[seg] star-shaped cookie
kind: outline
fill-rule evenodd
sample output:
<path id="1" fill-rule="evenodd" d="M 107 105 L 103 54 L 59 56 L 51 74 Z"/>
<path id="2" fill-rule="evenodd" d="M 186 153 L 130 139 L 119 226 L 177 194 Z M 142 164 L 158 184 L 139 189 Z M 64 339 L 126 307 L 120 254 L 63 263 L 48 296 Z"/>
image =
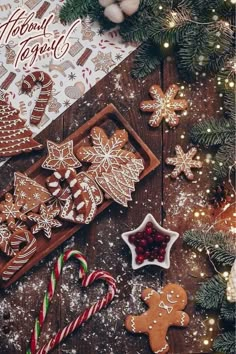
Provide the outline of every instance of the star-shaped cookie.
<path id="1" fill-rule="evenodd" d="M 176 157 L 166 159 L 166 163 L 170 165 L 174 165 L 175 167 L 171 174 L 171 178 L 176 178 L 183 172 L 188 180 L 193 180 L 194 176 L 191 170 L 191 168 L 196 168 L 200 169 L 202 167 L 202 163 L 201 161 L 193 160 L 193 159 L 197 152 L 197 149 L 193 147 L 186 153 L 184 153 L 183 148 L 182 150 L 181 146 L 177 145 L 175 148 L 176 153 Z"/>
<path id="2" fill-rule="evenodd" d="M 0 202 L 0 223 L 6 221 L 8 225 L 8 227 L 11 231 L 15 229 L 16 227 L 16 220 L 20 220 L 24 221 L 28 218 L 20 211 L 22 205 L 21 201 L 16 201 L 18 202 L 14 203 L 13 197 L 10 193 L 6 193 L 5 196 L 5 201 Z"/>
<path id="3" fill-rule="evenodd" d="M 176 127 L 179 123 L 179 118 L 174 111 L 181 111 L 186 109 L 188 105 L 186 99 L 174 99 L 179 90 L 179 86 L 172 84 L 167 90 L 165 95 L 159 85 L 154 85 L 150 87 L 149 93 L 153 100 L 145 101 L 140 102 L 140 109 L 145 112 L 154 112 L 149 120 L 149 125 L 153 127 L 158 127 L 163 119 L 164 119 L 170 127 Z"/>
<path id="4" fill-rule="evenodd" d="M 42 230 L 47 238 L 51 238 L 52 232 L 52 228 L 57 228 L 61 226 L 63 224 L 54 218 L 60 213 L 60 209 L 53 209 L 50 207 L 48 207 L 43 204 L 41 204 L 40 208 L 40 212 L 39 214 L 33 213 L 29 213 L 28 215 L 28 219 L 35 222 L 36 224 L 31 229 L 32 233 L 35 234 Z"/>
<path id="5" fill-rule="evenodd" d="M 78 159 L 82 161 L 91 163 L 91 165 L 86 172 L 93 177 L 101 176 L 103 172 L 110 172 L 114 167 L 116 168 L 129 162 L 137 157 L 132 152 L 122 149 L 128 141 L 128 133 L 124 130 L 116 130 L 114 134 L 109 138 L 108 137 L 103 129 L 99 127 L 94 127 L 91 131 L 90 135 L 92 140 L 93 146 L 82 146 L 76 151 L 76 155 Z"/>
<path id="6" fill-rule="evenodd" d="M 51 170 L 57 170 L 63 168 L 77 168 L 81 166 L 81 164 L 77 159 L 74 154 L 73 149 L 73 142 L 72 140 L 59 144 L 57 144 L 53 142 L 48 140 L 47 142 L 48 154 L 47 158 L 45 160 L 42 165 L 43 168 Z"/>

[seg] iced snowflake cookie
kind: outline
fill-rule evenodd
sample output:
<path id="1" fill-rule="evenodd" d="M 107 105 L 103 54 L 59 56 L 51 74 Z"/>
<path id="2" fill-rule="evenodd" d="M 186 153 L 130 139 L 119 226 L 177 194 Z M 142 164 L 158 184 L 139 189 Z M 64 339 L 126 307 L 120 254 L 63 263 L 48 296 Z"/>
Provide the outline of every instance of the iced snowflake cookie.
<path id="1" fill-rule="evenodd" d="M 16 229 L 16 220 L 21 220 L 26 222 L 27 218 L 20 210 L 22 205 L 21 201 L 14 202 L 13 197 L 10 193 L 6 193 L 5 196 L 5 201 L 0 202 L 0 223 L 5 222 L 7 223 L 9 230 L 13 231 L 14 230 Z"/>
<path id="2" fill-rule="evenodd" d="M 156 354 L 163 354 L 168 352 L 169 346 L 166 340 L 166 335 L 169 327 L 171 326 L 186 327 L 189 323 L 189 317 L 183 310 L 187 304 L 187 295 L 184 289 L 177 284 L 169 284 L 164 287 L 160 293 L 159 293 L 152 289 L 148 288 L 143 291 L 141 297 L 144 302 L 148 305 L 149 309 L 144 313 L 138 316 L 130 315 L 125 319 L 125 326 L 127 330 L 133 333 L 144 333 L 148 335 L 151 349 Z"/>
<path id="3" fill-rule="evenodd" d="M 86 173 L 94 177 L 100 176 L 103 172 L 110 173 L 113 168 L 120 168 L 120 166 L 126 164 L 137 157 L 132 152 L 122 149 L 128 141 L 128 133 L 124 130 L 116 130 L 113 135 L 109 138 L 103 129 L 99 127 L 94 127 L 91 131 L 90 135 L 92 142 L 93 146 L 82 146 L 76 151 L 76 155 L 80 161 L 87 162 L 91 164 Z"/>
<path id="4" fill-rule="evenodd" d="M 186 153 L 184 153 L 182 148 L 178 144 L 175 148 L 176 153 L 176 157 L 170 158 L 165 159 L 166 164 L 173 165 L 175 166 L 174 170 L 172 171 L 171 176 L 172 178 L 176 178 L 183 172 L 188 180 L 193 180 L 194 176 L 191 170 L 192 168 L 196 168 L 200 169 L 202 166 L 202 162 L 193 159 L 197 152 L 197 148 L 192 148 Z"/>
<path id="5" fill-rule="evenodd" d="M 167 90 L 165 95 L 159 85 L 152 85 L 149 91 L 152 100 L 146 101 L 142 101 L 140 104 L 140 109 L 145 112 L 153 112 L 149 121 L 149 125 L 153 127 L 158 127 L 164 118 L 166 122 L 170 127 L 176 127 L 179 123 L 179 118 L 174 111 L 181 111 L 186 109 L 188 105 L 186 99 L 174 99 L 179 90 L 179 86 L 172 84 Z"/>
<path id="6" fill-rule="evenodd" d="M 52 228 L 57 228 L 63 225 L 60 222 L 54 218 L 59 214 L 60 210 L 61 209 L 53 209 L 44 205 L 45 204 L 41 204 L 39 214 L 33 213 L 29 213 L 28 215 L 28 219 L 36 223 L 31 229 L 32 233 L 35 234 L 42 230 L 47 238 L 51 238 L 52 232 Z"/>

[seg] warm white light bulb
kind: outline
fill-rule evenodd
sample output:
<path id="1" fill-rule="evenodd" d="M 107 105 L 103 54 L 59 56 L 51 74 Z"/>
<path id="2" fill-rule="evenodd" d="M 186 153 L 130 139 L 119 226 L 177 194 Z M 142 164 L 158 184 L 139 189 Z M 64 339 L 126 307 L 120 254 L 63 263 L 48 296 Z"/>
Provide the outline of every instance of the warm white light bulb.
<path id="1" fill-rule="evenodd" d="M 169 43 L 167 42 L 166 42 L 162 45 L 166 48 L 170 47 L 169 46 Z"/>

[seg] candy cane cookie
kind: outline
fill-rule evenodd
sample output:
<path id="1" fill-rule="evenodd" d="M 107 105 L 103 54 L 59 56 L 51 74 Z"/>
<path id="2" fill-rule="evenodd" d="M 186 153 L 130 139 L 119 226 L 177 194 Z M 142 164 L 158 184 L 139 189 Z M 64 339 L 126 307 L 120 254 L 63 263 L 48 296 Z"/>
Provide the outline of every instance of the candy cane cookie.
<path id="1" fill-rule="evenodd" d="M 28 93 L 32 90 L 33 86 L 37 83 L 40 83 L 42 86 L 40 94 L 31 115 L 30 122 L 32 124 L 37 125 L 40 123 L 51 95 L 52 91 L 53 82 L 48 74 L 42 71 L 35 71 L 24 78 L 22 85 L 22 91 Z"/>
<path id="2" fill-rule="evenodd" d="M 66 180 L 69 186 L 71 193 L 72 198 L 74 203 L 78 220 L 81 220 L 81 215 L 85 215 L 86 213 L 86 202 L 85 204 L 86 198 L 82 188 L 76 177 L 76 172 L 73 168 L 70 168 L 66 169 L 61 169 L 56 171 L 50 176 L 46 179 L 47 186 L 49 190 L 54 197 L 59 198 L 63 194 L 63 190 L 61 186 L 61 181 Z"/>
<path id="3" fill-rule="evenodd" d="M 36 251 L 37 246 L 37 242 L 33 235 L 28 231 L 26 230 L 18 230 L 12 234 L 9 241 L 12 249 L 15 254 L 16 254 L 4 267 L 1 271 L 1 276 L 3 281 L 7 281 L 19 270 L 25 265 L 34 254 Z M 21 249 L 20 251 L 20 245 L 24 244 L 22 243 L 26 243 L 26 246 Z"/>

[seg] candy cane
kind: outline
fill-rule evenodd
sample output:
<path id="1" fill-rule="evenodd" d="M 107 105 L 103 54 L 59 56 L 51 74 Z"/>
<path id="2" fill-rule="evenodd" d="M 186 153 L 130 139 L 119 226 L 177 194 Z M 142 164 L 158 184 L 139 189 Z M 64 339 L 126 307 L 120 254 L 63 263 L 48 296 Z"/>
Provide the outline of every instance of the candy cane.
<path id="1" fill-rule="evenodd" d="M 61 254 L 54 265 L 54 269 L 51 274 L 50 283 L 49 281 L 47 292 L 46 292 L 40 309 L 39 316 L 36 320 L 34 328 L 31 337 L 30 347 L 27 350 L 26 354 L 32 354 L 36 353 L 37 344 L 41 331 L 42 326 L 45 321 L 49 308 L 49 307 L 54 295 L 57 283 L 61 275 L 64 265 L 69 259 L 73 257 L 79 260 L 80 262 L 79 277 L 82 279 L 87 271 L 87 262 L 85 258 L 79 251 L 75 250 L 69 250 L 62 254 Z"/>
<path id="2" fill-rule="evenodd" d="M 62 169 L 55 171 L 52 175 L 48 177 L 46 181 L 48 188 L 52 195 L 58 198 L 62 195 L 63 191 L 61 186 L 60 183 L 62 180 L 66 180 L 68 182 L 76 209 L 77 213 L 83 214 L 87 211 L 86 210 L 85 200 L 82 188 L 79 182 L 76 177 L 76 172 L 73 168 L 70 168 L 66 169 Z"/>
<path id="3" fill-rule="evenodd" d="M 33 86 L 38 82 L 42 85 L 42 88 L 39 96 L 34 108 L 30 119 L 30 123 L 35 125 L 39 124 L 42 118 L 47 105 L 51 95 L 52 91 L 53 82 L 48 74 L 42 71 L 35 71 L 24 78 L 22 85 L 22 91 L 28 93 L 32 90 Z"/>
<path id="4" fill-rule="evenodd" d="M 116 283 L 114 279 L 108 272 L 102 271 L 94 271 L 90 275 L 82 277 L 82 286 L 86 287 L 88 286 L 98 279 L 102 279 L 106 281 L 108 285 L 108 291 L 106 295 L 100 300 L 89 308 L 85 310 L 82 314 L 61 330 L 45 345 L 37 351 L 37 354 L 46 354 L 56 346 L 62 341 L 70 334 L 78 328 L 83 323 L 87 321 L 91 316 L 105 307 L 112 301 L 115 295 L 116 291 Z M 34 337 L 34 332 L 40 332 L 41 327 L 39 321 L 36 321 L 35 328 L 31 338 L 31 343 L 30 347 L 27 352 L 27 354 L 34 354 L 36 350 L 37 342 L 38 338 Z M 48 307 L 44 312 L 46 314 Z M 77 252 L 75 251 L 67 251 L 70 252 Z M 41 307 L 41 312 L 43 312 L 42 309 Z"/>
<path id="5" fill-rule="evenodd" d="M 7 281 L 20 269 L 25 265 L 34 254 L 36 251 L 37 246 L 37 242 L 33 235 L 28 231 L 24 230 L 18 230 L 10 236 L 10 244 L 12 249 L 16 254 L 6 265 L 3 269 L 1 273 L 2 279 L 3 281 Z M 22 250 L 18 250 L 20 249 L 20 245 L 26 242 L 27 244 Z"/>

